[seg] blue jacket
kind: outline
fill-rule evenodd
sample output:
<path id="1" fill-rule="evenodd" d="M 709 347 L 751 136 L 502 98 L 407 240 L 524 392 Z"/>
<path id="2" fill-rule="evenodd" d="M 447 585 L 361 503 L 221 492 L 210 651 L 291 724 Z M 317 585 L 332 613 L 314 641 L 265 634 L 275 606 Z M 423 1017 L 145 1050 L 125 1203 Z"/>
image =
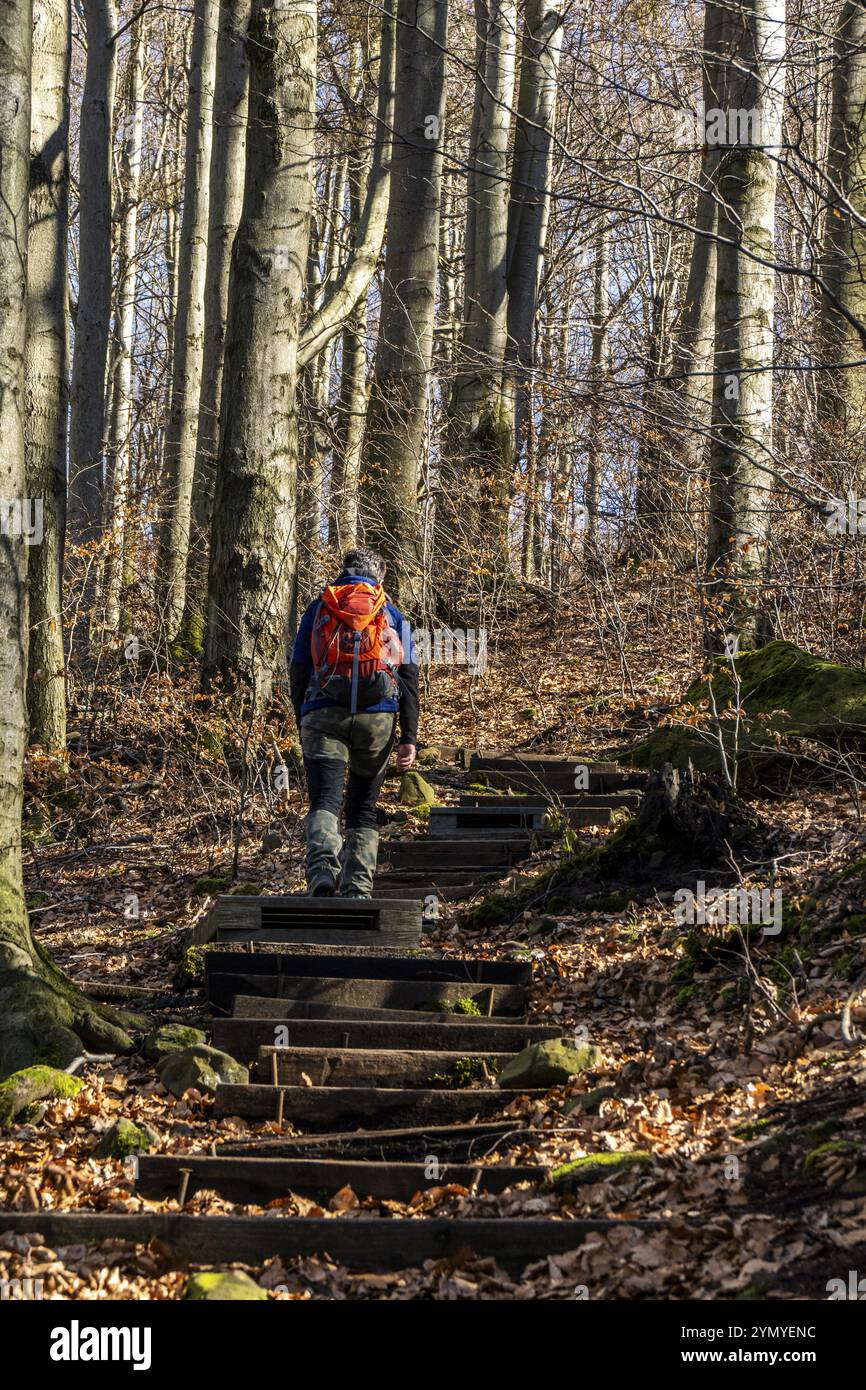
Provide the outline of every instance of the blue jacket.
<path id="1" fill-rule="evenodd" d="M 386 606 L 390 624 L 400 636 L 403 648 L 404 661 L 397 670 L 399 693 L 397 698 L 383 700 L 368 707 L 365 712 L 398 712 L 400 717 L 401 742 L 414 744 L 417 739 L 419 708 L 418 671 L 414 642 L 409 623 L 405 616 L 389 599 Z M 308 700 L 307 695 L 313 671 L 311 644 L 315 619 L 322 599 L 318 598 L 307 607 L 300 622 L 293 646 L 290 669 L 291 695 L 298 723 L 310 710 L 332 706 L 336 702 L 322 695 Z M 375 586 L 375 581 L 368 576 L 343 572 L 334 583 L 338 584 L 360 582 Z"/>

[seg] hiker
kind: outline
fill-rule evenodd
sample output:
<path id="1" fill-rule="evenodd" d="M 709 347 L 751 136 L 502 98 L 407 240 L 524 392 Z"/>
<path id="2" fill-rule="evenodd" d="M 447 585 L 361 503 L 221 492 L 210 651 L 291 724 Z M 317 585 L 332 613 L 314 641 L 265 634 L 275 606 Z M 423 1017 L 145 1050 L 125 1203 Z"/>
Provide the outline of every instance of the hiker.
<path id="1" fill-rule="evenodd" d="M 381 587 L 387 569 L 382 557 L 371 551 L 356 548 L 344 554 L 342 573 L 305 611 L 294 642 L 290 670 L 291 694 L 300 733 L 310 804 L 306 822 L 306 875 L 309 894 L 370 898 L 378 853 L 377 801 L 399 725 L 396 768 L 403 773 L 415 762 L 419 706 L 418 671 L 409 624 Z M 347 763 L 348 773 L 345 807 L 345 844 L 340 835 L 340 815 Z"/>

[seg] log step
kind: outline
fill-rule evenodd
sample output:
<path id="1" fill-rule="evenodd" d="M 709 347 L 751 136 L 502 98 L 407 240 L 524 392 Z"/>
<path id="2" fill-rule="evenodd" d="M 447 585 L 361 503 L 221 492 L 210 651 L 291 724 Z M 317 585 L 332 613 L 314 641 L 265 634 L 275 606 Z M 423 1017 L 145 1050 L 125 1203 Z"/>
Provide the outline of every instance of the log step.
<path id="1" fill-rule="evenodd" d="M 380 857 L 396 871 L 438 868 L 446 864 L 449 871 L 464 868 L 484 868 L 493 867 L 506 869 L 530 855 L 532 850 L 532 835 L 516 833 L 504 838 L 457 838 L 451 839 L 434 837 L 384 841 Z"/>
<path id="2" fill-rule="evenodd" d="M 214 1021 L 212 1033 L 213 1045 L 245 1064 L 256 1058 L 261 1047 L 285 1047 L 405 1050 L 515 1053 L 531 1043 L 561 1036 L 562 1030 L 556 1026 L 499 1024 L 480 1019 L 465 1024 L 454 1014 L 453 1021 L 435 1023 L 423 1022 L 328 1020 L 247 1020 L 238 1017 Z"/>
<path id="3" fill-rule="evenodd" d="M 277 1047 L 266 1046 L 261 1048 L 251 1071 L 251 1079 L 280 1086 L 297 1086 L 305 1083 L 305 1077 L 313 1086 L 406 1088 L 415 1086 L 429 1088 L 448 1088 L 454 1085 L 483 1085 L 488 1077 L 493 1082 L 498 1073 L 513 1056 L 513 1052 L 488 1052 L 467 1054 L 458 1050 L 407 1050 L 380 1048 Z"/>
<path id="4" fill-rule="evenodd" d="M 203 1214 L 58 1212 L 42 1210 L 4 1214 L 3 1228 L 17 1234 L 37 1234 L 52 1248 L 119 1240 L 144 1245 L 156 1241 L 170 1251 L 176 1260 L 210 1264 L 239 1262 L 256 1266 L 273 1257 L 288 1260 L 322 1253 L 353 1270 L 394 1270 L 423 1264 L 428 1259 L 440 1260 L 468 1248 L 481 1258 L 495 1258 L 508 1272 L 520 1273 L 527 1264 L 577 1248 L 587 1236 L 631 1226 L 646 1230 L 664 1230 L 665 1221 L 588 1220 L 532 1218 L 355 1218 L 348 1220 L 274 1216 L 214 1216 Z"/>
<path id="5" fill-rule="evenodd" d="M 543 803 L 533 805 L 504 805 L 484 807 L 435 807 L 431 809 L 428 825 L 430 837 L 446 839 L 456 834 L 475 835 L 483 832 L 487 836 L 494 834 L 508 836 L 510 831 L 538 832 L 543 829 L 547 808 Z"/>
<path id="6" fill-rule="evenodd" d="M 337 1127 L 378 1121 L 385 1126 L 405 1126 L 431 1123 L 446 1124 L 499 1115 L 516 1095 L 492 1089 L 461 1089 L 300 1086 L 277 1087 L 263 1084 L 224 1084 L 217 1087 L 214 1100 L 214 1117 L 231 1115 L 257 1120 L 278 1118 L 278 1095 L 283 1095 L 283 1118 L 294 1125 L 313 1130 L 331 1130 Z M 546 1093 L 540 1089 L 521 1093 L 533 1099 L 541 1099 Z"/>
<path id="7" fill-rule="evenodd" d="M 510 1118 L 474 1124 L 430 1125 L 396 1129 L 358 1130 L 319 1135 L 300 1135 L 225 1141 L 219 1145 L 219 1156 L 334 1158 L 343 1156 L 355 1159 L 385 1160 L 422 1163 L 433 1153 L 442 1161 L 457 1163 L 475 1163 L 479 1158 L 526 1143 L 534 1132 Z"/>
<path id="8" fill-rule="evenodd" d="M 237 970 L 249 974 L 287 974 L 293 977 L 398 980 L 449 981 L 457 983 L 480 984 L 496 983 L 530 985 L 532 977 L 531 962 L 435 955 L 431 952 L 409 956 L 366 953 L 340 954 L 321 952 L 303 953 L 277 950 L 248 952 L 217 949 L 205 952 L 204 961 L 205 975 Z"/>
<path id="9" fill-rule="evenodd" d="M 354 1022 L 369 1021 L 413 1023 L 417 1022 L 446 1024 L 458 1019 L 459 1024 L 476 1027 L 492 1021 L 485 1016 L 466 1015 L 459 1011 L 433 1012 L 414 1009 L 381 1008 L 322 1003 L 300 1000 L 270 998 L 266 996 L 235 995 L 232 1017 L 237 1020 L 265 1020 L 272 1022 L 289 1019 L 304 1020 L 338 1020 Z M 510 1028 L 526 1028 L 521 1016 L 496 1016 L 494 1021 Z"/>
<path id="10" fill-rule="evenodd" d="M 518 1184 L 544 1181 L 548 1171 L 539 1165 L 509 1166 L 502 1164 L 490 1166 L 439 1163 L 434 1167 L 426 1163 L 365 1161 L 361 1160 L 184 1155 L 176 1156 L 141 1156 L 138 1160 L 137 1193 L 149 1199 L 190 1197 L 199 1189 L 215 1190 L 231 1201 L 261 1204 L 289 1192 L 326 1202 L 347 1185 L 357 1197 L 409 1202 L 416 1193 L 435 1186 L 453 1184 L 483 1192 L 500 1193 Z"/>
<path id="11" fill-rule="evenodd" d="M 551 805 L 539 801 L 535 805 L 499 810 L 493 807 L 471 807 L 447 808 L 435 819 L 431 811 L 430 826 L 431 837 L 443 837 L 463 834 L 467 836 L 481 834 L 504 837 L 511 833 L 506 829 L 496 829 L 497 824 L 503 826 L 523 826 L 533 831 L 536 839 L 549 840 L 551 833 L 545 822 Z M 562 813 L 573 827 L 580 828 L 610 824 L 614 809 L 606 805 L 576 805 L 562 808 Z"/>
<path id="12" fill-rule="evenodd" d="M 234 995 L 257 995 L 269 998 L 379 1008 L 417 1009 L 426 1013 L 441 1012 L 443 1003 L 451 1007 L 462 999 L 474 1001 L 485 1015 L 523 1015 L 525 1011 L 525 992 L 522 986 L 505 984 L 475 985 L 467 982 L 410 980 L 357 980 L 333 978 L 311 978 L 271 974 L 247 974 L 235 971 L 223 973 L 210 972 L 206 977 L 207 999 L 216 1012 L 230 1013 Z"/>
<path id="13" fill-rule="evenodd" d="M 334 945 L 363 944 L 370 947 L 412 948 L 420 943 L 423 904 L 417 899 L 360 900 L 320 897 L 314 898 L 303 895 L 275 896 L 224 895 L 216 898 L 206 918 L 194 928 L 192 940 L 199 944 L 212 940 L 271 940 L 289 942 L 312 942 Z"/>

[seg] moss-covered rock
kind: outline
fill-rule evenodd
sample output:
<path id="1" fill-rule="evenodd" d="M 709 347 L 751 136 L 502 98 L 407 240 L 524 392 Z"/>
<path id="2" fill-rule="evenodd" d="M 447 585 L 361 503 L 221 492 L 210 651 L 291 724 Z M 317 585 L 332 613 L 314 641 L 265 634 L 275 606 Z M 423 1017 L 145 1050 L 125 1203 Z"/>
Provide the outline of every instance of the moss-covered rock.
<path id="1" fill-rule="evenodd" d="M 268 1293 L 245 1273 L 238 1270 L 212 1271 L 194 1273 L 189 1276 L 184 1296 L 186 1300 L 199 1301 L 267 1301 Z"/>
<path id="2" fill-rule="evenodd" d="M 652 1162 L 652 1154 L 642 1151 L 626 1151 L 590 1155 L 562 1165 L 551 1174 L 548 1186 L 558 1193 L 567 1193 L 578 1187 L 607 1179 Z"/>
<path id="3" fill-rule="evenodd" d="M 0 1128 L 9 1127 L 17 1115 L 37 1101 L 76 1096 L 82 1089 L 85 1083 L 80 1078 L 53 1067 L 37 1065 L 15 1072 L 0 1084 Z"/>
<path id="4" fill-rule="evenodd" d="M 401 802 L 405 805 L 415 806 L 422 804 L 430 805 L 435 804 L 436 796 L 434 788 L 425 780 L 417 770 L 410 770 L 404 773 L 401 780 L 399 796 Z"/>
<path id="5" fill-rule="evenodd" d="M 120 1118 L 107 1130 L 93 1152 L 95 1157 L 122 1159 L 149 1151 L 158 1141 L 158 1135 L 152 1127 L 142 1122 L 137 1123 L 125 1118 Z"/>
<path id="6" fill-rule="evenodd" d="M 194 1088 L 202 1092 L 214 1093 L 220 1083 L 246 1084 L 249 1079 L 248 1069 L 224 1052 L 206 1045 L 195 1045 L 182 1050 L 168 1053 L 157 1065 L 160 1081 L 170 1093 L 179 1098 L 189 1089 Z"/>
<path id="7" fill-rule="evenodd" d="M 721 720 L 726 748 L 730 756 L 737 737 L 741 766 L 753 781 L 760 767 L 778 758 L 786 743 L 803 739 L 830 745 L 866 743 L 866 671 L 838 664 L 813 655 L 788 642 L 775 641 L 762 648 L 741 653 L 733 663 L 737 679 L 732 678 L 731 661 L 719 658 L 710 677 L 718 713 L 739 706 L 744 713 L 738 731 L 731 717 Z M 622 760 L 639 767 L 684 766 L 690 761 L 701 770 L 718 769 L 720 757 L 715 730 L 712 726 L 709 680 L 703 676 L 690 686 L 672 718 Z"/>
<path id="8" fill-rule="evenodd" d="M 201 1030 L 175 1022 L 161 1025 L 151 1031 L 144 1040 L 144 1053 L 147 1058 L 157 1061 L 170 1053 L 207 1043 L 206 1034 Z"/>
<path id="9" fill-rule="evenodd" d="M 506 1089 L 545 1089 L 567 1082 L 569 1078 L 596 1067 L 600 1060 L 599 1048 L 589 1045 L 573 1046 L 560 1039 L 552 1039 L 530 1045 L 524 1049 L 505 1065 L 498 1079 L 499 1086 Z"/>

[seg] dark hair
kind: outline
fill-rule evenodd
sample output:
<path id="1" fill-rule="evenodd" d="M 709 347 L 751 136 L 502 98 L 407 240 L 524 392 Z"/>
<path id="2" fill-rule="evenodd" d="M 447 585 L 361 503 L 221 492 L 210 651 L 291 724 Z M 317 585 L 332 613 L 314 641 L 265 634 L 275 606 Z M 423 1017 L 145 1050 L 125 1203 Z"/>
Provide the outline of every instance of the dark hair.
<path id="1" fill-rule="evenodd" d="M 344 554 L 342 563 L 344 571 L 369 577 L 380 583 L 384 577 L 386 570 L 386 562 L 377 552 L 361 548 L 353 548 Z"/>

